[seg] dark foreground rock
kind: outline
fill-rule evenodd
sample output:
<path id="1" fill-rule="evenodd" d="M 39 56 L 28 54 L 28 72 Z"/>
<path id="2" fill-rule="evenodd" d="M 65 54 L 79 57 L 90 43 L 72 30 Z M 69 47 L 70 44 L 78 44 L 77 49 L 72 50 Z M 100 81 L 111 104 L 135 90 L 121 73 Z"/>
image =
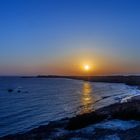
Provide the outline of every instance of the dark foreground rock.
<path id="1" fill-rule="evenodd" d="M 140 101 L 129 101 L 131 102 L 121 103 L 123 104 L 118 103 L 111 105 L 107 107 L 102 108 L 94 112 L 87 114 L 80 115 L 70 119 L 68 124 L 67 129 L 72 130 L 73 130 L 77 129 L 82 128 L 90 124 L 97 123 L 106 119 L 114 119 L 131 120 L 140 120 Z"/>
<path id="2" fill-rule="evenodd" d="M 93 140 L 140 140 L 140 100 L 134 100 L 134 99 L 130 101 L 125 103 L 119 103 L 108 106 L 87 114 L 79 115 L 73 118 L 60 120 L 61 121 L 52 122 L 45 126 L 41 126 L 30 131 L 22 134 L 18 134 L 6 136 L 1 138 L 1 139 L 12 140 L 32 140 L 36 139 L 57 140 L 71 140 L 75 138 L 75 139 L 86 140 L 90 139 Z M 123 128 L 124 126 L 126 127 L 130 125 L 132 127 L 128 128 Z M 136 119 L 136 122 L 131 121 Z M 119 121 L 123 121 L 120 124 Z M 103 127 L 106 126 L 108 127 Z"/>

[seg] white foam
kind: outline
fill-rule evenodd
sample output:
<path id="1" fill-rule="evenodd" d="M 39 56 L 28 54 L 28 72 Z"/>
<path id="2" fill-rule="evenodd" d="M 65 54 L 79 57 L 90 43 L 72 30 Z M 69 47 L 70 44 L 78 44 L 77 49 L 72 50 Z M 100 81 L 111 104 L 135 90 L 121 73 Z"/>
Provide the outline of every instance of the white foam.
<path id="1" fill-rule="evenodd" d="M 95 125 L 95 128 L 112 129 L 113 130 L 127 130 L 135 127 L 139 125 L 140 125 L 140 122 L 138 121 L 133 121 L 135 120 L 127 121 L 119 120 L 115 119 L 117 120 L 113 120 L 101 123 Z"/>
<path id="2" fill-rule="evenodd" d="M 115 135 L 111 135 L 105 136 L 99 140 L 120 140 L 120 139 L 117 135 L 113 134 Z"/>
<path id="3" fill-rule="evenodd" d="M 138 94 L 128 96 L 122 99 L 121 102 L 122 103 L 127 102 L 132 100 L 133 98 L 138 97 L 140 96 L 140 93 L 136 93 Z"/>

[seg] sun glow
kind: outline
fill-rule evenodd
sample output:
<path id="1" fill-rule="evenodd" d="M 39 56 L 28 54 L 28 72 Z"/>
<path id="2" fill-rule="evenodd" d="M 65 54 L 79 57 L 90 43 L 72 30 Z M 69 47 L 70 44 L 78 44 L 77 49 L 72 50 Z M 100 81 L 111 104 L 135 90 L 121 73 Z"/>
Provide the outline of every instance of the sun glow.
<path id="1" fill-rule="evenodd" d="M 87 60 L 83 60 L 85 61 L 81 61 L 81 64 L 79 61 L 79 66 L 80 70 L 79 68 L 80 72 L 78 72 L 82 75 L 88 76 L 89 75 L 93 75 L 93 72 L 95 72 L 95 63 L 91 62 L 93 61 Z"/>
<path id="2" fill-rule="evenodd" d="M 90 66 L 88 65 L 84 65 L 84 69 L 85 71 L 89 71 L 90 70 Z"/>

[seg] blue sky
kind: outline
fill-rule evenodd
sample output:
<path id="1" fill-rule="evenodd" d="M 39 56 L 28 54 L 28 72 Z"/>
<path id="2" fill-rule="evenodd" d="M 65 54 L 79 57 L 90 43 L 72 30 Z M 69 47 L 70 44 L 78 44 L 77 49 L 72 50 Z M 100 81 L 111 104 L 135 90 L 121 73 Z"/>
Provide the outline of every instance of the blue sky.
<path id="1" fill-rule="evenodd" d="M 25 75 L 48 74 L 79 74 L 81 75 L 79 67 L 84 61 L 91 64 L 96 68 L 92 75 L 96 75 L 125 74 L 139 74 L 140 70 L 140 54 L 139 56 L 140 48 L 140 2 L 137 0 L 1 0 L 0 3 L 0 75 Z"/>

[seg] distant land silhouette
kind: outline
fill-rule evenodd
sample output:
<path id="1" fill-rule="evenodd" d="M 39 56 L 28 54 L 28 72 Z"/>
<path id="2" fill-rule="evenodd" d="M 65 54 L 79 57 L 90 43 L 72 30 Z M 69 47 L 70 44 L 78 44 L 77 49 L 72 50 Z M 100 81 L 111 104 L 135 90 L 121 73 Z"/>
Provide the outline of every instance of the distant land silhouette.
<path id="1" fill-rule="evenodd" d="M 22 77 L 23 78 L 65 78 L 72 79 L 83 80 L 93 82 L 101 82 L 116 83 L 124 83 L 128 85 L 135 85 L 133 86 L 138 85 L 139 87 L 140 83 L 140 76 L 132 76 L 134 75 L 128 76 L 67 76 L 51 75 L 39 75 L 34 77 L 28 76 L 30 77 L 26 76 Z"/>

